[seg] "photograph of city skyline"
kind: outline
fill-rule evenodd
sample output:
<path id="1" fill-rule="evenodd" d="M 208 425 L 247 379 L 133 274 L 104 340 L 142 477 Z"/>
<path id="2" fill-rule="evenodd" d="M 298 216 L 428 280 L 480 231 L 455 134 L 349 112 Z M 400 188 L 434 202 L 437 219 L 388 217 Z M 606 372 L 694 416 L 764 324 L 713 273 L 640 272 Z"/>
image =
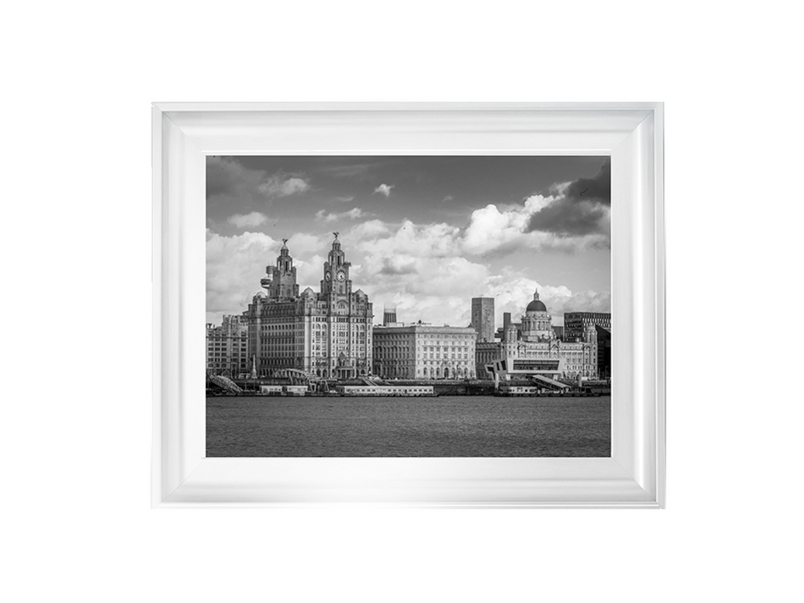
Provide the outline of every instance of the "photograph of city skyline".
<path id="1" fill-rule="evenodd" d="M 207 158 L 207 456 L 610 456 L 611 360 L 610 157 L 458 156 L 212 156 Z"/>

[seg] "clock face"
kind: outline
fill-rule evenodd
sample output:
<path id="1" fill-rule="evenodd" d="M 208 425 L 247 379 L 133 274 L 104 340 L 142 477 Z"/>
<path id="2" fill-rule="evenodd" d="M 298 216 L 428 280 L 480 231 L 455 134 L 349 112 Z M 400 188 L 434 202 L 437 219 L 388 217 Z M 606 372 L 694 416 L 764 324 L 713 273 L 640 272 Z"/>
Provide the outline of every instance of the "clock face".
<path id="1" fill-rule="evenodd" d="M 331 279 L 331 275 L 328 271 L 324 276 L 326 281 L 332 280 Z"/>
<path id="2" fill-rule="evenodd" d="M 338 281 L 344 281 L 346 277 L 345 272 L 340 271 L 337 273 L 337 277 L 336 277 Z"/>

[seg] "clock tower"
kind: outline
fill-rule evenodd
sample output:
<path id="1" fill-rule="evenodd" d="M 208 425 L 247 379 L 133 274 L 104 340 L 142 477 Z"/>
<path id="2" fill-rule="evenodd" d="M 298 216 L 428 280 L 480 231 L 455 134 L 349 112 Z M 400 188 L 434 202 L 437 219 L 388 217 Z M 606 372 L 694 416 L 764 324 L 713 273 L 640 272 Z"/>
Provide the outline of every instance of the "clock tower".
<path id="1" fill-rule="evenodd" d="M 345 255 L 341 248 L 341 244 L 338 238 L 339 232 L 333 232 L 335 238 L 328 256 L 328 260 L 324 264 L 324 277 L 321 283 L 321 292 L 325 294 L 348 295 L 352 293 L 352 282 L 349 277 L 349 271 L 352 264 L 345 260 Z"/>
<path id="2" fill-rule="evenodd" d="M 371 375 L 372 363 L 372 305 L 366 293 L 359 289 L 353 292 L 350 276 L 351 263 L 347 262 L 336 232 L 324 266 L 320 293 L 307 286 L 300 294 L 296 279 L 297 271 L 286 244 L 283 244 L 274 266 L 268 266 L 261 284 L 266 291 L 254 295 L 245 316 L 248 323 L 247 356 L 253 358 L 253 370 L 259 378 L 285 375 L 285 371 L 292 369 L 303 372 L 318 379 L 354 379 Z"/>

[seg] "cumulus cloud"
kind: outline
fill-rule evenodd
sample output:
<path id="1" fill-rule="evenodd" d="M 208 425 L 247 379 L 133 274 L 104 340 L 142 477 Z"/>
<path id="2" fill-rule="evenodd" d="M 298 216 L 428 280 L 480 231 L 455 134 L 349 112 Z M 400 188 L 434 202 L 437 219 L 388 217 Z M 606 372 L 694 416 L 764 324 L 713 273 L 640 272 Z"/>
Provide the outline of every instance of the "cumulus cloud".
<path id="1" fill-rule="evenodd" d="M 352 231 L 353 239 L 359 250 L 376 258 L 406 255 L 430 258 L 462 255 L 460 247 L 460 228 L 443 223 L 418 225 L 409 220 L 405 220 L 396 227 L 375 220 L 368 222 Z"/>
<path id="2" fill-rule="evenodd" d="M 351 228 L 350 232 L 355 241 L 361 241 L 371 239 L 375 239 L 391 232 L 391 227 L 383 221 L 376 219 L 371 219 L 363 222 Z"/>
<path id="3" fill-rule="evenodd" d="M 328 249 L 331 238 L 327 235 L 316 235 L 305 233 L 295 233 L 290 236 L 287 244 L 294 258 L 300 261 L 310 255 L 324 252 Z"/>
<path id="4" fill-rule="evenodd" d="M 407 321 L 423 320 L 439 324 L 463 325 L 469 322 L 470 298 L 480 296 L 491 296 L 497 298 L 496 307 L 500 325 L 503 311 L 509 311 L 518 319 L 537 287 L 559 325 L 564 310 L 608 311 L 609 296 L 592 293 L 576 294 L 563 285 L 542 284 L 510 269 L 500 274 L 492 274 L 484 260 L 465 254 L 466 240 L 461 229 L 445 224 L 417 225 L 408 220 L 396 226 L 374 220 L 356 226 L 341 235 L 345 250 L 352 261 L 359 261 L 359 270 L 352 269 L 353 280 L 376 301 L 375 312 L 380 311 L 383 304 L 395 303 L 399 306 L 400 320 Z"/>
<path id="5" fill-rule="evenodd" d="M 261 193 L 268 197 L 284 197 L 304 192 L 310 189 L 310 183 L 302 177 L 298 175 L 289 176 L 282 173 L 278 173 L 271 176 L 261 183 L 258 188 Z"/>
<path id="6" fill-rule="evenodd" d="M 335 213 L 328 213 L 323 209 L 318 211 L 315 215 L 318 220 L 322 220 L 326 222 L 334 222 L 340 220 L 353 220 L 366 217 L 369 215 L 360 208 L 354 208 L 345 212 Z"/>
<path id="7" fill-rule="evenodd" d="M 247 309 L 247 305 L 251 298 L 260 288 L 260 280 L 265 272 L 265 266 L 272 262 L 278 253 L 281 243 L 262 233 L 247 232 L 232 236 L 223 236 L 208 230 L 206 246 L 206 301 L 207 321 L 218 322 L 222 314 L 238 314 Z"/>
<path id="8" fill-rule="evenodd" d="M 490 204 L 485 207 L 474 211 L 471 215 L 469 223 L 464 233 L 463 244 L 467 253 L 476 254 L 483 254 L 492 251 L 501 251 L 508 247 L 516 247 L 524 243 L 524 235 L 523 230 L 527 223 L 528 215 L 527 210 L 518 208 L 510 211 L 500 211 L 495 204 Z"/>
<path id="9" fill-rule="evenodd" d="M 464 232 L 462 244 L 465 253 L 477 255 L 504 255 L 523 248 L 534 250 L 553 250 L 571 252 L 593 247 L 607 246 L 609 241 L 608 228 L 603 228 L 602 223 L 599 231 L 579 232 L 570 237 L 562 233 L 529 229 L 534 217 L 563 202 L 563 197 L 534 195 L 525 200 L 524 204 L 502 209 L 493 204 L 474 211 Z M 608 212 L 599 218 L 602 222 L 608 219 Z"/>
<path id="10" fill-rule="evenodd" d="M 383 183 L 377 187 L 374 191 L 374 193 L 378 193 L 382 194 L 386 197 L 390 197 L 391 189 L 394 188 L 394 185 L 389 185 Z"/>
<path id="11" fill-rule="evenodd" d="M 353 271 L 353 278 L 375 303 L 375 315 L 379 312 L 384 304 L 395 303 L 400 311 L 399 319 L 406 322 L 421 320 L 438 324 L 450 324 L 456 326 L 465 326 L 469 321 L 470 298 L 478 284 L 488 280 L 488 267 L 470 261 L 462 257 L 443 257 L 429 258 L 423 255 L 400 254 L 388 256 L 367 255 L 361 258 L 360 271 Z"/>
<path id="12" fill-rule="evenodd" d="M 396 256 L 398 257 L 386 258 L 381 259 L 381 267 L 378 274 L 389 275 L 418 274 L 418 269 L 414 258 Z"/>
<path id="13" fill-rule="evenodd" d="M 267 221 L 267 215 L 255 211 L 247 214 L 235 214 L 228 218 L 228 222 L 239 228 L 259 226 Z"/>
<path id="14" fill-rule="evenodd" d="M 472 212 L 468 224 L 464 230 L 462 243 L 465 253 L 476 255 L 504 255 L 520 249 L 543 250 L 553 250 L 571 252 L 610 246 L 610 163 L 608 159 L 594 178 L 582 178 L 575 181 L 555 184 L 548 189 L 548 194 L 534 194 L 525 199 L 523 204 L 505 204 L 490 203 Z"/>

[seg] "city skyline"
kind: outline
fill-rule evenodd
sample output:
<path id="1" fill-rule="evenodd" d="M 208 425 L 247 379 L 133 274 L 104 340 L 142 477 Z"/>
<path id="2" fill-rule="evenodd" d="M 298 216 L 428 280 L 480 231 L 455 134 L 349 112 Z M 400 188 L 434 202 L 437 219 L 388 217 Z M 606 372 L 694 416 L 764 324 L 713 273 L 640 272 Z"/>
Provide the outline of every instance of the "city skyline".
<path id="1" fill-rule="evenodd" d="M 499 327 L 503 311 L 520 316 L 536 288 L 559 325 L 565 311 L 610 312 L 610 182 L 608 157 L 490 157 L 464 156 L 428 157 L 293 157 L 208 157 L 207 162 L 207 321 L 218 325 L 223 315 L 241 313 L 259 288 L 266 266 L 272 264 L 285 238 L 299 271 L 299 286 L 318 289 L 323 262 L 336 230 L 352 263 L 352 279 L 374 302 L 375 316 L 381 317 L 384 306 L 396 305 L 400 321 L 466 326 L 470 321 L 471 297 L 495 297 L 495 320 Z"/>

